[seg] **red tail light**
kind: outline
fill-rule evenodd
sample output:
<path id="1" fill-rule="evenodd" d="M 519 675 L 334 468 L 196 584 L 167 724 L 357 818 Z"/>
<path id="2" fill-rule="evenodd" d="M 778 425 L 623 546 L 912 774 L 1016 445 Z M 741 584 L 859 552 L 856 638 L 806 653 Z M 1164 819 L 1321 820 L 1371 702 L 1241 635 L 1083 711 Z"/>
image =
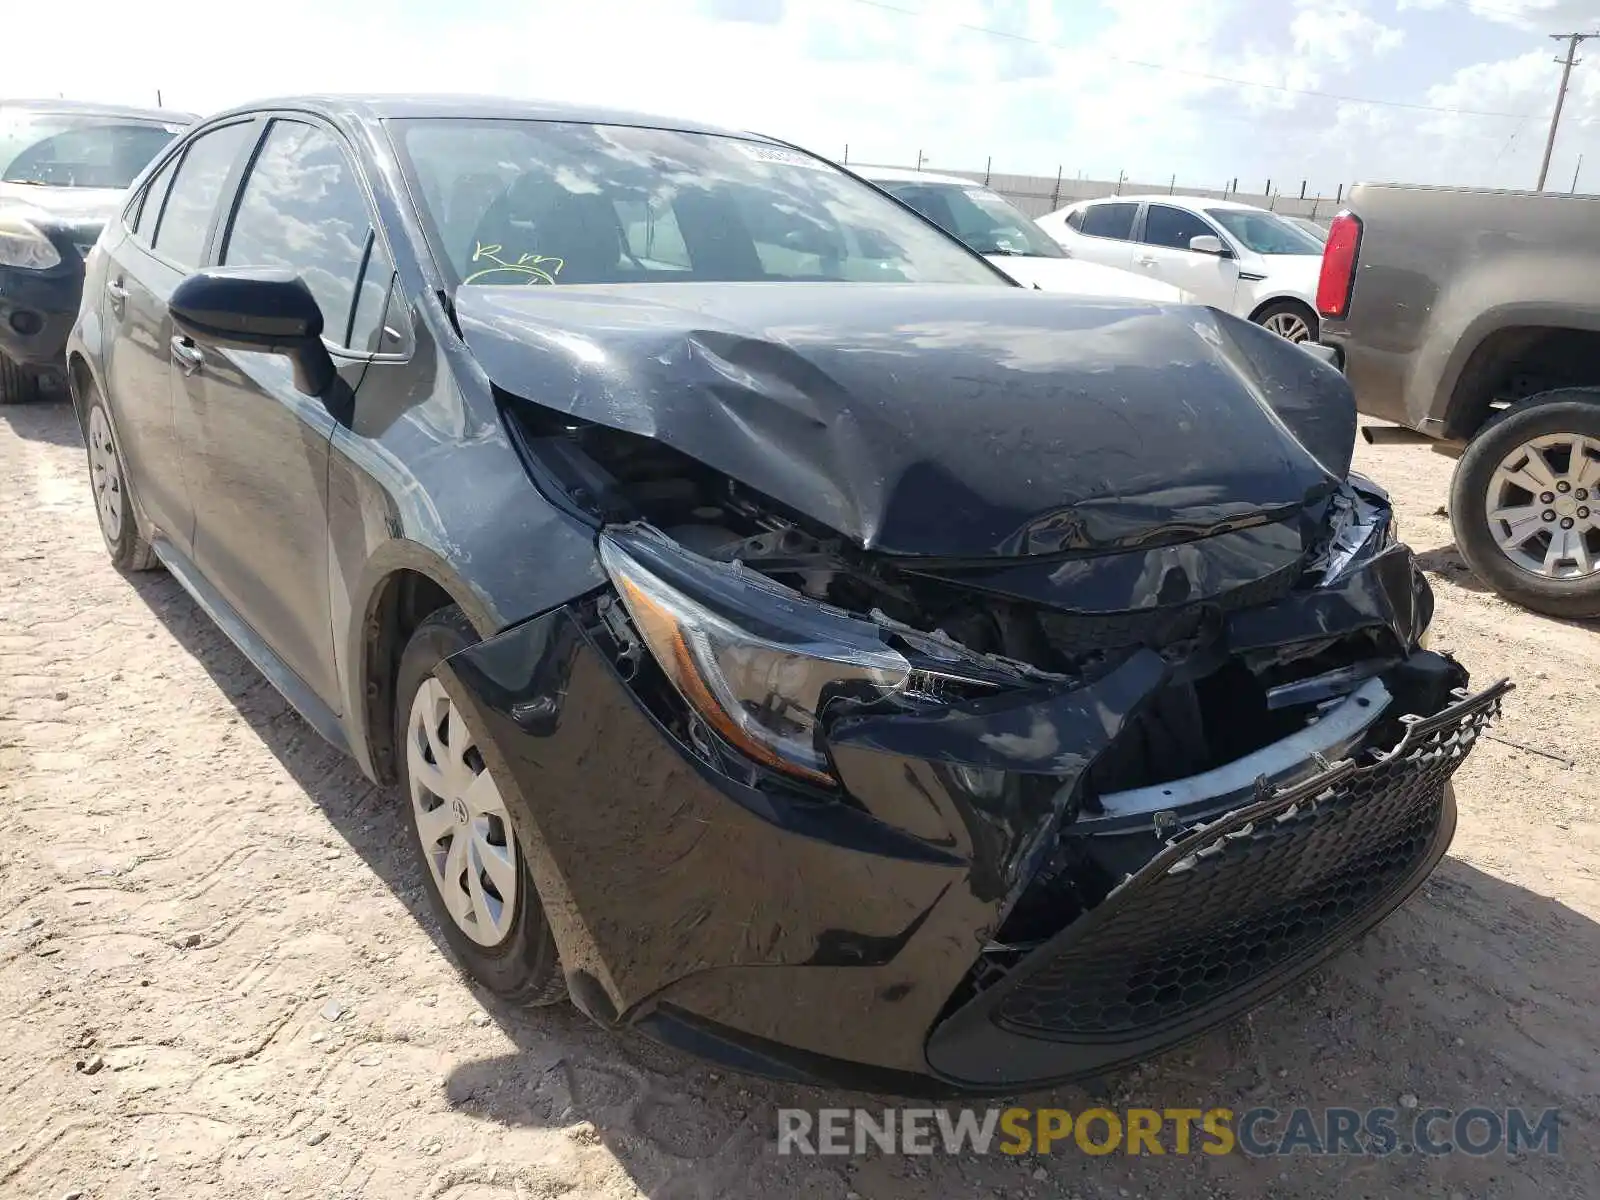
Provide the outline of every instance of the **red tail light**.
<path id="1" fill-rule="evenodd" d="M 1324 251 L 1316 299 L 1317 312 L 1323 317 L 1342 318 L 1347 314 L 1355 280 L 1355 271 L 1362 233 L 1362 224 L 1359 218 L 1348 212 L 1341 212 L 1332 220 Z"/>

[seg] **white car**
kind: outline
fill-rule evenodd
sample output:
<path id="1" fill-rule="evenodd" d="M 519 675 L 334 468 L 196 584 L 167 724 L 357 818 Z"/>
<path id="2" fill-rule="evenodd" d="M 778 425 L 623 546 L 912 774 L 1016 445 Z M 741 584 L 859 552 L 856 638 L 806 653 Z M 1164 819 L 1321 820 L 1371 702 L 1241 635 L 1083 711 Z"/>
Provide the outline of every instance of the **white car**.
<path id="1" fill-rule="evenodd" d="M 1032 220 L 997 194 L 974 181 L 960 177 L 892 168 L 855 168 L 862 177 L 885 190 L 981 254 L 1018 283 L 1043 290 L 1094 297 L 1121 298 L 1163 303 L 1195 302 L 1181 289 L 1132 271 L 1099 266 L 1095 261 L 1070 259 Z"/>
<path id="2" fill-rule="evenodd" d="M 1111 197 L 1075 203 L 1036 222 L 1073 258 L 1139 272 L 1192 293 L 1200 302 L 1252 320 L 1295 342 L 1316 341 L 1318 333 L 1315 299 L 1324 245 L 1284 217 L 1255 206 L 1198 197 L 1159 195 Z"/>

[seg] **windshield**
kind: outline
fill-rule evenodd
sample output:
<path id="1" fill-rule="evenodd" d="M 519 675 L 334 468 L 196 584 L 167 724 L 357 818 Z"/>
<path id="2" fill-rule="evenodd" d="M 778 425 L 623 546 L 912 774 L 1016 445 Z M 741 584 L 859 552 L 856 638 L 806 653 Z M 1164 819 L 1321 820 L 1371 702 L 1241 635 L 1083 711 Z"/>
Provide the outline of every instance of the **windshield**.
<path id="1" fill-rule="evenodd" d="M 0 182 L 65 187 L 125 189 L 183 127 L 181 123 L 165 123 L 110 116 L 41 113 L 32 111 L 0 109 Z"/>
<path id="2" fill-rule="evenodd" d="M 1252 251 L 1265 255 L 1322 255 L 1323 244 L 1290 222 L 1272 213 L 1246 210 L 1211 209 L 1206 211 L 1209 216 L 1223 226 L 1226 231 Z"/>
<path id="3" fill-rule="evenodd" d="M 1030 219 L 999 195 L 982 187 L 943 183 L 903 182 L 896 181 L 879 184 L 902 201 L 982 254 L 1064 257 L 1062 249 Z"/>
<path id="4" fill-rule="evenodd" d="M 779 146 L 733 137 L 646 128 L 546 121 L 433 119 L 397 121 L 401 158 L 423 213 L 434 252 L 459 283 L 534 284 L 763 280 L 965 283 L 1005 286 L 1007 281 L 952 240 L 912 217 L 881 194 L 817 159 Z"/>

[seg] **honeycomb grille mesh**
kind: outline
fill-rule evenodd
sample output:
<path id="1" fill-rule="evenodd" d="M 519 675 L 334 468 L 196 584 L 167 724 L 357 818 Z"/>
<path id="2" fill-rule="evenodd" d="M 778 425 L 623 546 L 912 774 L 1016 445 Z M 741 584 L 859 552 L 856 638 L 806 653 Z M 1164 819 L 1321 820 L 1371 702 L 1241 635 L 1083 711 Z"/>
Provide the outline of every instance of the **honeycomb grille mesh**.
<path id="1" fill-rule="evenodd" d="M 993 1013 L 998 1023 L 1018 1033 L 1061 1040 L 1119 1038 L 1202 1016 L 1272 970 L 1328 942 L 1383 906 L 1426 860 L 1440 824 L 1446 783 L 1480 732 L 1499 709 L 1497 700 L 1417 739 L 1409 737 L 1390 758 L 1347 775 L 1314 799 L 1208 839 L 1197 837 L 1198 848 L 1180 858 L 1158 860 L 1084 919 L 1083 934 L 1057 944 L 1057 956 L 1018 982 Z"/>

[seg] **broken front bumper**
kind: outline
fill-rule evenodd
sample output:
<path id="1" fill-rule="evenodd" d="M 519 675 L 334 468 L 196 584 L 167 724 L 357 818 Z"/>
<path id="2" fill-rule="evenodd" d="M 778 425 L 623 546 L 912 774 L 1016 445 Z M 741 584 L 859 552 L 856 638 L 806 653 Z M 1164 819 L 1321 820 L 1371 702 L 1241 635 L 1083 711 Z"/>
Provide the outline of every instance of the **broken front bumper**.
<path id="1" fill-rule="evenodd" d="M 944 1077 L 981 1086 L 1011 1085 L 1019 1059 L 1040 1079 L 1097 1071 L 1141 1057 L 1240 1012 L 1372 926 L 1414 891 L 1446 851 L 1456 820 L 1450 777 L 1498 709 L 1509 684 L 1504 681 L 1474 696 L 1457 693 L 1456 702 L 1430 719 L 1410 721 L 1400 746 L 1366 767 L 1349 758 L 1330 764 L 1296 785 L 1275 789 L 1216 819 L 1186 828 L 1096 908 L 1031 954 L 936 1029 L 928 1045 L 929 1064 Z"/>
<path id="2" fill-rule="evenodd" d="M 1392 754 L 1369 762 L 1373 718 L 1250 779 L 1224 777 L 1163 809 L 1142 805 L 1062 822 L 1077 782 L 1168 668 L 1146 650 L 1094 685 L 1051 695 L 982 699 L 932 714 L 861 716 L 829 733 L 845 796 L 823 797 L 773 781 L 750 787 L 714 769 L 670 730 L 623 675 L 590 604 L 579 603 L 526 623 L 446 660 L 440 675 L 467 717 L 513 813 L 576 1003 L 599 1021 L 626 1025 L 738 1068 L 794 1079 L 891 1091 L 1000 1090 L 1053 1082 L 1146 1055 L 1248 1007 L 1379 920 L 1417 886 L 1447 846 L 1454 820 L 1447 782 L 1508 685 L 1452 701 L 1447 690 L 1466 676 L 1439 656 L 1416 651 L 1385 677 L 1399 705 L 1430 696 Z M 1429 611 L 1408 552 L 1396 547 L 1337 587 L 1231 616 L 1224 635 L 1236 650 L 1354 628 L 1391 628 L 1412 645 Z M 995 943 L 1021 903 L 1050 903 L 1063 855 L 1122 882 L 1085 912 L 1027 946 Z"/>

